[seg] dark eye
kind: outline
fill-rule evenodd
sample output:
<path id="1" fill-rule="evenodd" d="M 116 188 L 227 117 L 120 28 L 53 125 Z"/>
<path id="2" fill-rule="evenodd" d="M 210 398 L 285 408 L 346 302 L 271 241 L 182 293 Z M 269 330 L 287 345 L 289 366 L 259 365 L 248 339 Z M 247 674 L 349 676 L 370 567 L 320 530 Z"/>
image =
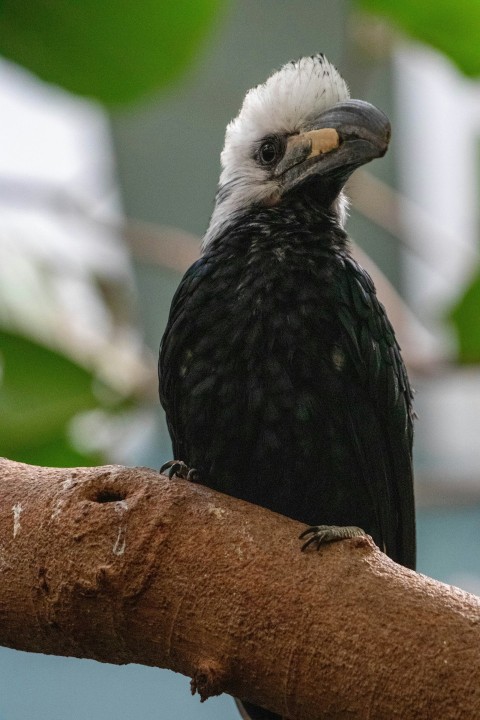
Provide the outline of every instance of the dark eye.
<path id="1" fill-rule="evenodd" d="M 269 138 L 262 143 L 258 151 L 258 158 L 259 162 L 263 165 L 269 165 L 273 163 L 279 159 L 281 154 L 281 143 L 275 138 Z"/>
<path id="2" fill-rule="evenodd" d="M 277 151 L 275 144 L 270 141 L 266 141 L 260 148 L 259 155 L 262 163 L 266 164 L 270 164 L 276 159 Z"/>

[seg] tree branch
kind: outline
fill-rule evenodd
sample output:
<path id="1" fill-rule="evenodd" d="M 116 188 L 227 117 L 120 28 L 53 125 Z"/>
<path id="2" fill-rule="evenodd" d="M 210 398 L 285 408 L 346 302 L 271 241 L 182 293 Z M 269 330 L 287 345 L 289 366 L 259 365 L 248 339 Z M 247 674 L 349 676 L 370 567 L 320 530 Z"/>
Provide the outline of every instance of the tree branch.
<path id="1" fill-rule="evenodd" d="M 349 719 L 480 718 L 480 599 L 410 571 L 393 563 L 364 537 L 301 553 L 297 537 L 303 525 L 189 482 L 168 479 L 149 470 L 113 466 L 71 469 L 38 468 L 0 459 L 0 644 L 21 650 L 89 658 L 117 664 L 132 662 L 168 668 L 192 677 L 192 687 L 203 699 L 224 691 L 265 706 L 295 720 Z"/>

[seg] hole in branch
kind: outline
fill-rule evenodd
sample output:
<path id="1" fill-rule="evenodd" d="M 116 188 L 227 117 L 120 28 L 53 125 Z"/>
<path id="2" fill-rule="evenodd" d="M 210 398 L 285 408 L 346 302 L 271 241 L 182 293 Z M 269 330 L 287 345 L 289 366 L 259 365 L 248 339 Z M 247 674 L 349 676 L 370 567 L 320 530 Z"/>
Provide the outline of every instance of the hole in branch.
<path id="1" fill-rule="evenodd" d="M 95 502 L 102 503 L 110 503 L 122 501 L 125 499 L 126 495 L 122 492 L 109 490 L 100 490 L 94 499 Z"/>

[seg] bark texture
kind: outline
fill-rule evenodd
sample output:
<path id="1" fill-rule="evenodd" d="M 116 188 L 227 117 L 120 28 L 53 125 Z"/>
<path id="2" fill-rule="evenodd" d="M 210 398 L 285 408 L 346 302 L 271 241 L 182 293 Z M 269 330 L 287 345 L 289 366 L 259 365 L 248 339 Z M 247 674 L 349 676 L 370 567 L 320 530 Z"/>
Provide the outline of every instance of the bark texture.
<path id="1" fill-rule="evenodd" d="M 480 599 L 400 567 L 388 559 L 365 537 L 302 552 L 297 537 L 304 526 L 262 509 L 181 480 L 170 480 L 149 470 L 113 466 L 71 469 L 40 468 L 0 460 L 0 644 L 21 650 L 89 658 L 112 663 L 134 662 L 168 668 L 192 677 L 192 688 L 205 698 L 223 691 L 265 706 L 294 720 L 480 718 Z"/>

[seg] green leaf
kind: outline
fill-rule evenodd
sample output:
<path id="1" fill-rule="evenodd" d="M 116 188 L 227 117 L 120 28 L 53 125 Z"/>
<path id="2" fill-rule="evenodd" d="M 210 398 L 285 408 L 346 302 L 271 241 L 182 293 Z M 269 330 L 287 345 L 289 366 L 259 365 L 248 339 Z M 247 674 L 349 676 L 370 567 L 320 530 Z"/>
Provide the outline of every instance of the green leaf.
<path id="1" fill-rule="evenodd" d="M 172 81 L 191 61 L 224 0 L 115 0 L 111 2 L 104 0 L 4 0 L 0 5 L 0 53 L 34 72 L 44 80 L 58 84 L 72 92 L 93 97 L 109 105 L 133 100 Z"/>
<path id="2" fill-rule="evenodd" d="M 444 53 L 468 76 L 480 76 L 480 0 L 409 0 L 357 0 L 357 4 L 363 9 L 386 17 L 412 37 L 430 45 Z"/>
<path id="3" fill-rule="evenodd" d="M 463 363 L 480 363 L 480 270 L 479 270 L 467 287 L 462 296 L 454 307 L 449 313 L 448 318 L 452 323 L 455 330 L 458 342 L 459 353 L 458 360 Z"/>
<path id="4" fill-rule="evenodd" d="M 104 464 L 105 458 L 99 453 L 92 453 L 88 454 L 79 451 L 71 445 L 68 439 L 64 434 L 60 436 L 50 438 L 49 441 L 36 446 L 32 445 L 26 445 L 19 449 L 13 459 L 22 462 L 29 464 L 50 467 L 66 467 L 95 466 Z M 10 454 L 9 459 L 13 458 Z"/>
<path id="5" fill-rule="evenodd" d="M 68 427 L 72 418 L 79 412 L 98 407 L 100 403 L 94 392 L 94 377 L 86 370 L 65 357 L 24 337 L 0 329 L 0 455 L 12 459 L 39 464 L 76 465 L 82 456 L 68 443 Z"/>

